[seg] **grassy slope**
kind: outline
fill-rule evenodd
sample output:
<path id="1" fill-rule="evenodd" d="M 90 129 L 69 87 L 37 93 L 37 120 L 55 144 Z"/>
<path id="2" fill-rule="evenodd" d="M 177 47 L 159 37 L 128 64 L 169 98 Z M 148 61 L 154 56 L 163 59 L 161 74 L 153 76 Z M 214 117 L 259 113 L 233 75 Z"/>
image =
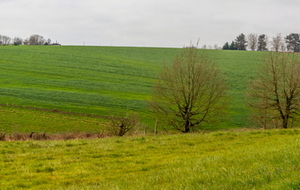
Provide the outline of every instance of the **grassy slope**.
<path id="1" fill-rule="evenodd" d="M 219 132 L 208 134 L 188 134 L 161 136 L 115 138 L 91 140 L 51 141 L 5 142 L 0 143 L 0 189 L 15 189 L 19 188 L 44 189 L 133 189 L 219 189 L 300 189 L 299 164 L 300 130 L 271 130 L 269 131 L 233 132 Z"/>
<path id="2" fill-rule="evenodd" d="M 0 103 L 21 105 L 38 107 L 83 113 L 102 115 L 118 114 L 119 111 L 134 110 L 146 116 L 147 113 L 145 100 L 149 98 L 150 89 L 155 76 L 156 71 L 164 60 L 170 58 L 177 50 L 154 48 L 125 48 L 103 47 L 61 47 L 45 46 L 41 47 L 27 46 L 14 47 L 0 47 L 0 80 L 1 84 L 0 97 Z M 12 118 L 11 123 L 1 123 L 1 125 L 12 125 L 16 123 L 17 118 Z M 2 117 L 7 117 L 7 114 L 3 114 Z"/>
<path id="3" fill-rule="evenodd" d="M 224 75 L 226 82 L 228 86 L 229 114 L 229 122 L 223 124 L 224 128 L 239 127 L 244 127 L 248 125 L 249 114 L 246 103 L 247 99 L 245 93 L 247 89 L 248 82 L 256 76 L 257 69 L 261 61 L 264 52 L 238 51 L 223 51 L 210 51 L 210 55 L 218 64 L 220 70 Z"/>
<path id="4" fill-rule="evenodd" d="M 104 122 L 102 118 L 89 117 L 78 115 L 63 114 L 59 113 L 47 112 L 22 108 L 6 107 L 0 108 L 1 125 L 0 132 L 11 133 L 17 132 L 24 133 L 29 133 L 33 131 L 39 133 L 43 132 L 52 133 L 79 132 L 102 132 L 104 128 Z"/>
<path id="5" fill-rule="evenodd" d="M 63 46 L 59 47 L 49 46 L 23 46 L 15 47 L 11 46 L 9 47 L 0 47 L 0 81 L 1 85 L 0 94 L 0 103 L 30 106 L 83 113 L 102 115 L 114 114 L 121 111 L 130 110 L 140 112 L 143 118 L 143 121 L 152 126 L 147 109 L 145 100 L 149 99 L 151 88 L 158 70 L 163 63 L 172 59 L 181 49 L 157 48 L 102 47 L 67 47 Z M 244 92 L 247 81 L 252 75 L 261 56 L 261 52 L 224 51 L 208 50 L 209 54 L 214 58 L 224 75 L 229 86 L 230 107 L 229 111 L 229 119 L 213 128 L 222 128 L 243 127 L 247 125 L 247 112 L 244 101 Z M 12 119 L 10 124 L 7 119 L 0 124 L 7 126 L 20 125 L 16 122 L 17 117 Z M 9 117 L 3 110 L 1 117 Z"/>

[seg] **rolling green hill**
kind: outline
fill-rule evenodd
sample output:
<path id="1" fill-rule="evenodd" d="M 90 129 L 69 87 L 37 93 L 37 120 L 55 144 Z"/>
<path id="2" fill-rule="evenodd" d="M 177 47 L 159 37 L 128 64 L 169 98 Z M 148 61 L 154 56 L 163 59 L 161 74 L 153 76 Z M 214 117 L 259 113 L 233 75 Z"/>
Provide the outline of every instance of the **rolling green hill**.
<path id="1" fill-rule="evenodd" d="M 137 135 L 133 137 L 54 141 L 0 142 L 0 189 L 199 189 L 299 189 L 299 129 L 275 130 L 242 130 L 221 132 L 143 136 Z M 75 131 L 97 132 L 102 130 L 104 119 L 97 117 L 89 117 L 85 114 L 93 114 L 102 116 L 121 113 L 127 110 L 139 112 L 144 122 L 151 127 L 152 123 L 146 104 L 150 96 L 152 84 L 155 80 L 157 72 L 163 63 L 172 59 L 181 49 L 155 48 L 102 47 L 11 46 L 0 47 L 0 133 L 22 132 L 26 133 L 31 131 L 53 133 Z M 249 125 L 247 108 L 245 102 L 245 92 L 248 80 L 253 77 L 263 53 L 257 52 L 206 50 L 219 66 L 228 86 L 228 94 L 229 105 L 227 118 L 217 125 L 206 125 L 212 130 L 245 127 Z M 80 114 L 70 114 L 59 112 L 58 110 Z M 41 109 L 28 109 L 33 107 Z"/>
<path id="2" fill-rule="evenodd" d="M 149 115 L 146 101 L 150 98 L 151 87 L 162 64 L 171 60 L 181 50 L 174 48 L 149 48 L 127 47 L 100 47 L 78 46 L 8 46 L 4 47 L 0 47 L 0 103 L 3 104 L 52 109 L 56 109 L 71 112 L 100 115 L 104 116 L 112 114 L 117 115 L 122 112 L 133 111 L 140 113 L 144 122 L 149 125 L 153 124 L 152 120 Z M 214 50 L 205 50 L 218 65 L 224 76 L 229 89 L 228 96 L 230 101 L 227 118 L 217 125 L 207 125 L 211 128 L 218 129 L 244 127 L 248 126 L 248 112 L 245 105 L 244 94 L 247 85 L 247 81 L 252 78 L 263 52 L 228 51 Z M 2 111 L 1 117 L 5 118 L 5 122 L 2 118 L 0 125 L 5 126 L 19 125 L 17 122 L 6 119 L 10 116 Z M 2 110 L 7 109 L 2 106 Z"/>

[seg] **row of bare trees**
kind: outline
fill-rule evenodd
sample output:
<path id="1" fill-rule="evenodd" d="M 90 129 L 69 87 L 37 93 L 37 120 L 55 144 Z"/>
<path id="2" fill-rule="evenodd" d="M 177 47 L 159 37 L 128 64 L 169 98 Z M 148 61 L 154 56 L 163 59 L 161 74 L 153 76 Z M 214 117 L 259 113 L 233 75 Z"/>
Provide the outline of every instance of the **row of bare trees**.
<path id="1" fill-rule="evenodd" d="M 236 37 L 236 39 L 229 44 L 230 43 L 226 42 L 222 49 L 225 50 L 246 50 L 248 49 L 254 51 L 277 51 L 275 52 L 281 51 L 296 52 L 300 52 L 300 34 L 296 33 L 292 33 L 286 36 L 287 37 L 282 37 L 281 34 L 277 34 L 277 35 L 271 38 L 264 34 L 259 35 L 254 33 L 252 33 L 246 36 L 243 33 Z"/>
<path id="2" fill-rule="evenodd" d="M 9 45 L 11 41 L 11 38 L 7 36 L 3 35 L 0 35 L 0 45 L 5 45 L 3 46 L 8 45 Z"/>
<path id="3" fill-rule="evenodd" d="M 9 45 L 22 45 L 20 44 L 29 45 L 49 45 L 51 44 L 51 40 L 49 37 L 47 41 L 43 36 L 37 34 L 33 34 L 28 38 L 24 39 L 24 40 L 20 37 L 11 38 L 11 37 L 3 35 L 0 35 L 0 45 L 4 46 Z"/>
<path id="4" fill-rule="evenodd" d="M 216 66 L 204 51 L 199 52 L 198 49 L 191 46 L 183 49 L 181 53 L 175 58 L 171 64 L 167 64 L 163 67 L 153 88 L 152 100 L 150 102 L 150 106 L 157 118 L 173 126 L 174 128 L 183 132 L 188 132 L 196 128 L 201 129 L 203 122 L 215 120 L 226 108 L 226 86 L 223 78 Z M 252 121 L 259 126 L 265 128 L 286 128 L 291 127 L 298 117 L 300 109 L 300 56 L 293 53 L 280 52 L 277 51 L 273 52 L 266 52 L 260 66 L 259 71 L 254 80 L 250 83 L 248 95 L 249 99 L 249 105 L 253 110 Z"/>

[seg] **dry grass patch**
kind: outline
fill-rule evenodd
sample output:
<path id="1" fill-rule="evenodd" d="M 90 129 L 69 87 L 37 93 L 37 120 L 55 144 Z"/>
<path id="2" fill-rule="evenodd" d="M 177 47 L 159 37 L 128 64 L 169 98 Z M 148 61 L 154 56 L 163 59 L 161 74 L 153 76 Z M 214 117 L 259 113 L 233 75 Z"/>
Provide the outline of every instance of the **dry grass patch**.
<path id="1" fill-rule="evenodd" d="M 101 138 L 108 137 L 108 134 L 103 133 L 81 132 L 71 132 L 58 134 L 42 133 L 36 133 L 32 132 L 30 133 L 14 133 L 10 134 L 0 133 L 0 141 L 20 141 L 39 140 L 64 140 L 83 139 L 96 139 Z"/>

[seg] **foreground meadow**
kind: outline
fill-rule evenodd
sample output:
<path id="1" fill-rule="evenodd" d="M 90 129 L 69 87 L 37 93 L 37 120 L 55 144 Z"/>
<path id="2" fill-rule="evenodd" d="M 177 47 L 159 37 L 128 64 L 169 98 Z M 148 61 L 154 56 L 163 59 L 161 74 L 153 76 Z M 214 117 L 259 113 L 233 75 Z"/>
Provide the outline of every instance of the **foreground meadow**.
<path id="1" fill-rule="evenodd" d="M 49 141 L 0 142 L 0 189 L 127 189 L 152 189 L 257 189 L 300 189 L 300 159 L 300 129 L 295 129 L 284 130 L 229 132 L 218 132 L 206 134 L 190 134 L 130 137 L 89 140 Z"/>

